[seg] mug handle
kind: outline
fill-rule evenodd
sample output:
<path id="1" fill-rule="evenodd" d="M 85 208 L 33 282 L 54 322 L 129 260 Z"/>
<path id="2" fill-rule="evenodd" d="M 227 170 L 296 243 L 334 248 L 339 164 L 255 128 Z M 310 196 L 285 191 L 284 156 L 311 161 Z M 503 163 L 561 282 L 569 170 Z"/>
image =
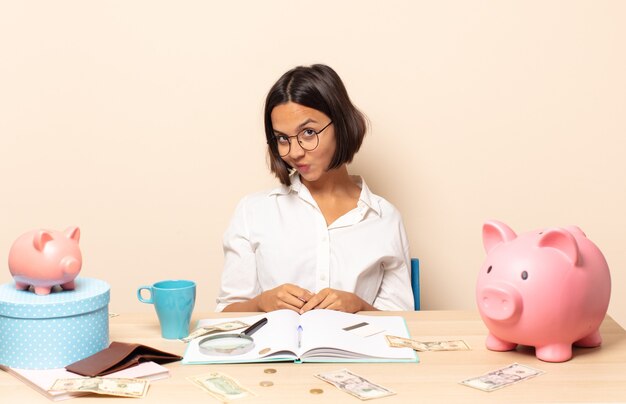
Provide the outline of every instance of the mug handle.
<path id="1" fill-rule="evenodd" d="M 144 303 L 153 304 L 153 300 L 152 289 L 150 286 L 142 286 L 137 289 L 137 297 L 140 302 Z M 148 299 L 144 299 L 141 294 L 142 289 L 143 290 L 147 290 L 150 292 L 150 296 Z"/>

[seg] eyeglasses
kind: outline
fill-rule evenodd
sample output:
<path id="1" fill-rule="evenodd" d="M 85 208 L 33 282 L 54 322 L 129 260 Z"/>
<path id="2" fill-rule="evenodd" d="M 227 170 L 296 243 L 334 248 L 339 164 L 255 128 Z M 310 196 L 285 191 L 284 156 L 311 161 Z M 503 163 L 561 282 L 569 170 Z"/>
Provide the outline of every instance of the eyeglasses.
<path id="1" fill-rule="evenodd" d="M 334 122 L 330 121 L 328 124 L 318 131 L 308 128 L 304 129 L 294 136 L 280 135 L 274 136 L 273 141 L 276 145 L 277 150 L 280 157 L 287 156 L 290 152 L 292 138 L 296 138 L 301 148 L 306 151 L 311 151 L 317 148 L 319 144 L 319 139 L 318 135 L 324 131 L 329 126 Z"/>

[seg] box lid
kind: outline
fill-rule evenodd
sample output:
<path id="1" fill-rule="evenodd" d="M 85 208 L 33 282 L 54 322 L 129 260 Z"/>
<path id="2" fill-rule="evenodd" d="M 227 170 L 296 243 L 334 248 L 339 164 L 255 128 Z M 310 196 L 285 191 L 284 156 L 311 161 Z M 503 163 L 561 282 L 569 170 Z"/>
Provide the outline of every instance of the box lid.
<path id="1" fill-rule="evenodd" d="M 75 290 L 59 290 L 55 287 L 49 295 L 37 295 L 33 292 L 28 290 L 17 290 L 13 282 L 0 285 L 0 316 L 16 318 L 51 318 L 71 316 L 94 311 L 108 304 L 110 296 L 110 286 L 104 281 L 92 278 L 77 277 L 75 281 Z"/>

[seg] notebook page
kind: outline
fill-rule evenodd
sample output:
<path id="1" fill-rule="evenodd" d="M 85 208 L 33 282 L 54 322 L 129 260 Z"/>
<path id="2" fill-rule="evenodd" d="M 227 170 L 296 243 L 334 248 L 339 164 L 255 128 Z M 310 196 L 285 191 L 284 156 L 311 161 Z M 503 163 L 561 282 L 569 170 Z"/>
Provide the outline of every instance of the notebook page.
<path id="1" fill-rule="evenodd" d="M 322 348 L 324 352 L 320 352 L 324 357 L 335 356 L 339 358 L 382 358 L 396 360 L 412 360 L 416 357 L 412 349 L 406 348 L 396 348 L 390 347 L 385 339 L 385 335 L 409 336 L 404 319 L 399 316 L 370 316 L 346 313 L 330 310 L 312 310 L 302 315 L 300 321 L 303 328 L 301 348 L 298 353 L 303 358 L 310 357 Z M 367 337 L 354 332 L 343 330 L 362 323 L 368 323 L 371 327 L 382 330 L 378 333 Z"/>

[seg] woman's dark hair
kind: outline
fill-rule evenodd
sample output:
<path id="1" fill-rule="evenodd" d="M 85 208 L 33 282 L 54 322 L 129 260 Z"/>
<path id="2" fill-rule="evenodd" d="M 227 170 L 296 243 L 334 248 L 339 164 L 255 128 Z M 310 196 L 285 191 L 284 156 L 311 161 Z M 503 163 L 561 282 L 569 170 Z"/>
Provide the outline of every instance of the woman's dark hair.
<path id="1" fill-rule="evenodd" d="M 282 184 L 290 185 L 289 171 L 291 167 L 280 157 L 274 139 L 275 135 L 271 120 L 271 113 L 276 106 L 289 102 L 293 102 L 319 111 L 327 115 L 332 121 L 337 144 L 335 153 L 327 169 L 339 168 L 342 164 L 351 162 L 355 154 L 359 150 L 366 131 L 366 118 L 351 102 L 344 85 L 337 73 L 330 67 L 320 64 L 316 64 L 309 67 L 303 66 L 296 67 L 285 73 L 271 88 L 266 98 L 264 116 L 265 132 L 269 150 L 270 168 Z"/>

